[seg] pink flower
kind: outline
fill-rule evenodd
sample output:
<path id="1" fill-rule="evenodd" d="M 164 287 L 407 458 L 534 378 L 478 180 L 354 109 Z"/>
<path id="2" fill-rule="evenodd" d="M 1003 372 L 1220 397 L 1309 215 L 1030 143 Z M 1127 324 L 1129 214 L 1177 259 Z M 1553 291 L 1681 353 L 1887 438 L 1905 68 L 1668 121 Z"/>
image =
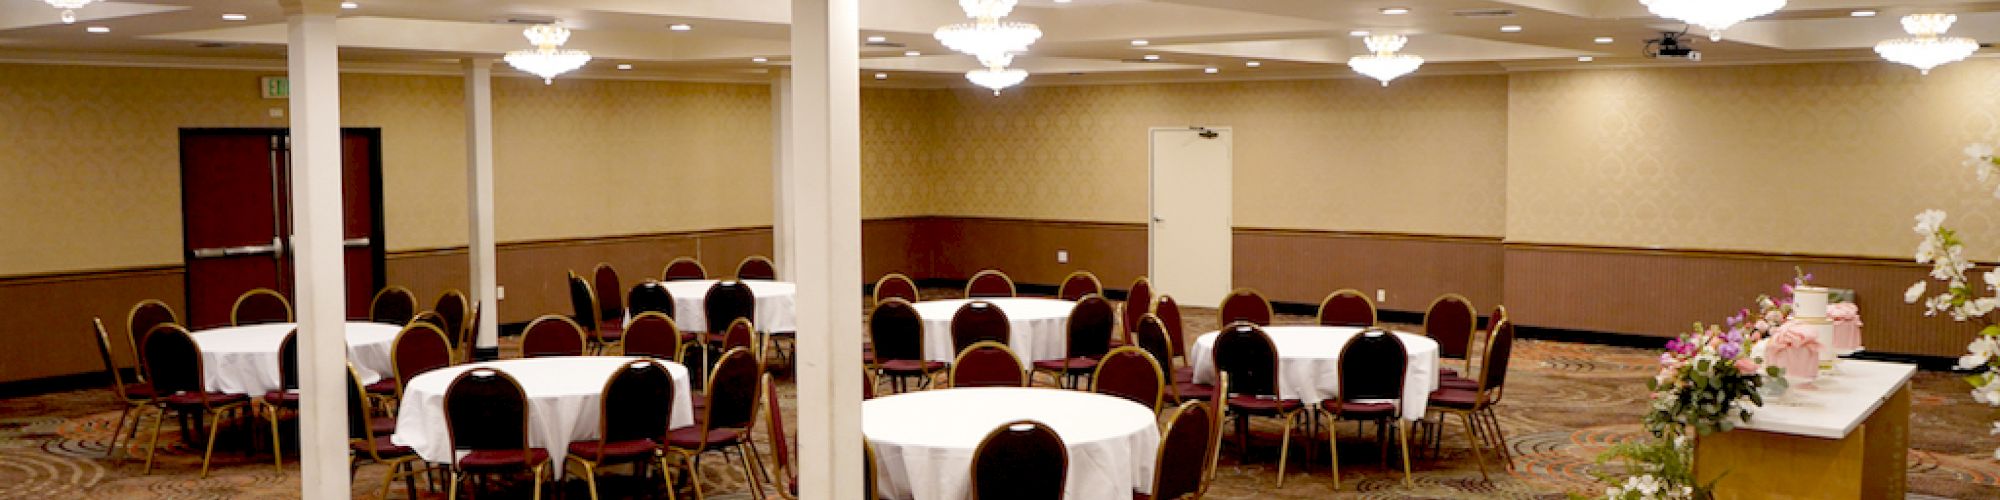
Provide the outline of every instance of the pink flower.
<path id="1" fill-rule="evenodd" d="M 1735 361 L 1735 366 L 1740 375 L 1750 375 L 1755 374 L 1759 369 L 1759 365 L 1748 358 L 1740 358 Z"/>

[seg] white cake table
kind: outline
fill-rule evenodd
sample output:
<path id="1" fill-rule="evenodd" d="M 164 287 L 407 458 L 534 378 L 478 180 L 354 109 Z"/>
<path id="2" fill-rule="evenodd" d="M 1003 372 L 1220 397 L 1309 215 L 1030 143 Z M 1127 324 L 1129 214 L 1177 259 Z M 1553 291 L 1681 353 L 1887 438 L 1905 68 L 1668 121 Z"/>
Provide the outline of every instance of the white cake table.
<path id="1" fill-rule="evenodd" d="M 1716 485 L 1716 498 L 1902 498 L 1906 485 L 1910 397 L 1909 381 L 1916 371 L 1913 365 L 1861 360 L 1840 360 L 1834 372 L 1802 386 L 1795 386 L 1783 397 L 1766 399 L 1764 406 L 1754 409 L 1751 421 L 1733 431 L 1711 434 L 1696 441 L 1696 476 L 1704 481 L 1722 477 Z M 1782 471 L 1748 474 L 1740 471 Z"/>

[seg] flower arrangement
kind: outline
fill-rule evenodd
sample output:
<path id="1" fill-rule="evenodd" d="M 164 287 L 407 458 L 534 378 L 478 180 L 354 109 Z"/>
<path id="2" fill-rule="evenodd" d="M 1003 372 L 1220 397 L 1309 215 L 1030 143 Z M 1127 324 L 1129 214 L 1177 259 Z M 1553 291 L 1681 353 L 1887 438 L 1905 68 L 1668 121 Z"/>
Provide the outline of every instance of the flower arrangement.
<path id="1" fill-rule="evenodd" d="M 1729 431 L 1752 417 L 1751 407 L 1763 405 L 1761 392 L 1766 384 L 1785 385 L 1780 368 L 1764 365 L 1760 353 L 1763 343 L 1785 324 L 1791 305 L 1788 299 L 1774 299 L 1767 295 L 1757 298 L 1757 310 L 1744 309 L 1721 325 L 1694 324 L 1693 329 L 1668 342 L 1659 359 L 1660 372 L 1646 384 L 1651 392 L 1649 410 L 1642 419 L 1651 439 L 1615 445 L 1597 458 L 1600 465 L 1615 461 L 1624 464 L 1629 475 L 1622 479 L 1600 476 L 1611 485 L 1603 497 L 1617 500 L 1709 498 L 1713 482 L 1703 483 L 1694 478 L 1692 436 Z M 1810 277 L 1801 274 L 1799 284 Z"/>
<path id="2" fill-rule="evenodd" d="M 2000 326 L 1988 315 L 2000 306 L 2000 269 L 1990 270 L 1981 275 L 1984 286 L 1974 288 L 1968 274 L 1975 266 L 1965 255 L 1965 247 L 1957 232 L 1944 225 L 1947 213 L 1932 208 L 1917 215 L 1914 230 L 1922 239 L 1916 251 L 1915 262 L 1932 266 L 1928 280 L 1915 282 L 1905 293 L 1905 302 L 1923 304 L 1927 316 L 1948 315 L 1953 321 L 1964 322 L 1978 319 L 1987 323 L 1968 345 L 1966 354 L 1961 357 L 1957 365 L 1958 370 L 1979 371 L 1963 379 L 1974 388 L 1971 394 L 1974 401 L 2000 408 Z M 2000 157 L 1995 154 L 1996 146 L 1988 144 L 1974 144 L 1966 147 L 1963 165 L 1974 170 L 1978 182 L 1983 185 L 2000 176 Z M 1926 297 L 1930 281 L 1942 282 L 1945 290 Z M 2000 435 L 2000 421 L 1989 432 Z M 1993 453 L 1996 460 L 2000 460 L 2000 448 Z M 2000 186 L 1992 194 L 2000 199 Z"/>

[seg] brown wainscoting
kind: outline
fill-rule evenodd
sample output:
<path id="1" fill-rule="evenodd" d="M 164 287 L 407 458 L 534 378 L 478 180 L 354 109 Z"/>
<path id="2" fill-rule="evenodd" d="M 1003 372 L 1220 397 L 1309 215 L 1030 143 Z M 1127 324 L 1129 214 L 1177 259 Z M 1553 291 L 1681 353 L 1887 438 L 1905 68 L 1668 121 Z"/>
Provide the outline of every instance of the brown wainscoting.
<path id="1" fill-rule="evenodd" d="M 1482 309 L 1501 302 L 1503 276 L 1500 237 L 1481 237 L 1249 228 L 1237 228 L 1234 232 L 1233 280 L 1236 286 L 1256 288 L 1273 301 L 1315 305 L 1334 289 L 1353 288 L 1373 297 L 1378 289 L 1386 292 L 1387 300 L 1376 305 L 1382 310 L 1423 312 L 1439 294 L 1461 293 Z"/>
<path id="2" fill-rule="evenodd" d="M 115 360 L 122 366 L 133 366 L 126 328 L 127 313 L 138 301 L 150 298 L 163 300 L 181 314 L 185 314 L 183 268 L 178 265 L 172 265 L 0 278 L 0 302 L 11 312 L 6 322 L 0 324 L 0 338 L 7 340 L 7 349 L 0 349 L 0 383 L 103 371 L 103 365 L 97 353 L 96 340 L 89 322 L 94 316 L 102 319 L 113 343 Z"/>
<path id="3" fill-rule="evenodd" d="M 1856 290 L 1856 301 L 1862 310 L 1867 347 L 1876 352 L 1927 356 L 1957 356 L 1977 329 L 1971 325 L 1923 315 L 1921 307 L 1902 303 L 1904 289 L 1927 275 L 1928 267 L 1889 259 L 1814 255 L 1810 256 L 1691 250 L 1651 250 L 1579 246 L 1510 243 L 1505 245 L 1505 297 L 1510 313 L 1521 325 L 1668 337 L 1687 329 L 1696 321 L 1715 323 L 1751 304 L 1759 294 L 1779 295 L 1795 274 L 1795 265 L 1814 275 L 1816 284 Z"/>
<path id="4" fill-rule="evenodd" d="M 982 269 L 993 268 L 1005 271 L 1016 283 L 1055 285 L 1074 270 L 1090 270 L 1109 288 L 1122 289 L 1147 271 L 1147 229 L 1144 224 L 970 217 L 913 217 L 871 220 L 864 223 L 864 274 L 871 281 L 886 272 L 902 272 L 916 279 L 965 279 Z M 1057 250 L 1068 250 L 1069 263 L 1057 263 Z"/>

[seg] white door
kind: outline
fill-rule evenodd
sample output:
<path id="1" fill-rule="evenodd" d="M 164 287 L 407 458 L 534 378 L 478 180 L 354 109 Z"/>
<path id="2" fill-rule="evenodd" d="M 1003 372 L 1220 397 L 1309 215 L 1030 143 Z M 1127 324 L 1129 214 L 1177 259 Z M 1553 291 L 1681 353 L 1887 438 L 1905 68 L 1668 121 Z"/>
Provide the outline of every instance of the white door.
<path id="1" fill-rule="evenodd" d="M 1151 132 L 1151 165 L 1150 278 L 1156 294 L 1170 294 L 1183 306 L 1216 307 L 1232 287 L 1232 131 L 1227 128 L 1153 128 Z"/>

